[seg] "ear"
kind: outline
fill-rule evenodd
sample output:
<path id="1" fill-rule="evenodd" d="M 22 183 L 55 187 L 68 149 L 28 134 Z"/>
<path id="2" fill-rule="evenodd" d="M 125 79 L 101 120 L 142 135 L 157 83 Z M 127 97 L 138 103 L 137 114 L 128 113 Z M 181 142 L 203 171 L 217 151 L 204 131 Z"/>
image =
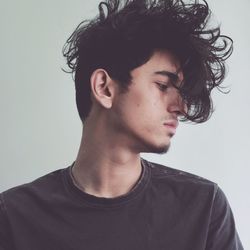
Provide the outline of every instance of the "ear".
<path id="1" fill-rule="evenodd" d="M 96 69 L 92 74 L 90 80 L 92 96 L 101 106 L 108 109 L 112 107 L 112 105 L 115 93 L 115 83 L 104 69 Z"/>

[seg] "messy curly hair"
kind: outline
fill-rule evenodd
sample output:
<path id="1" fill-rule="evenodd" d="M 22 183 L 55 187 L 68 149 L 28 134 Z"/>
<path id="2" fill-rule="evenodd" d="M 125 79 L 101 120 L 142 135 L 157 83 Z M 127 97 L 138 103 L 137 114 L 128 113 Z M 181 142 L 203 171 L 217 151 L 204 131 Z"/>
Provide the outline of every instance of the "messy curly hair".
<path id="1" fill-rule="evenodd" d="M 99 13 L 94 19 L 81 22 L 66 42 L 63 48 L 63 54 L 66 58 L 69 69 L 68 73 L 72 73 L 75 82 L 77 110 L 83 123 L 88 116 L 92 107 L 91 97 L 90 78 L 93 71 L 98 68 L 103 68 L 108 72 L 111 78 L 117 81 L 123 93 L 127 91 L 132 79 L 130 73 L 134 69 L 146 63 L 156 50 L 169 50 L 179 59 L 184 78 L 183 84 L 176 86 L 188 110 L 182 117 L 182 121 L 189 121 L 200 123 L 207 121 L 213 112 L 213 105 L 211 97 L 212 88 L 222 89 L 221 83 L 225 77 L 225 60 L 231 55 L 233 48 L 233 42 L 231 38 L 220 33 L 220 26 L 208 27 L 211 16 L 211 12 L 206 1 L 192 0 L 187 1 L 181 0 L 107 0 L 99 4 Z"/>

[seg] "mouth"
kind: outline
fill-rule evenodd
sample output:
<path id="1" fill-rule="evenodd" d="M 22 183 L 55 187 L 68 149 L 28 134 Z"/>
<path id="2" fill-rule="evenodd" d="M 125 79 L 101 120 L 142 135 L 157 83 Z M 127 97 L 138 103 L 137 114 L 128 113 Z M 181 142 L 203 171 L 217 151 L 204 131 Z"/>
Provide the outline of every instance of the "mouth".
<path id="1" fill-rule="evenodd" d="M 178 126 L 178 121 L 174 120 L 170 120 L 172 121 L 169 121 L 165 123 L 164 124 L 165 128 L 166 127 L 170 133 L 174 135 L 176 132 L 176 130 Z"/>

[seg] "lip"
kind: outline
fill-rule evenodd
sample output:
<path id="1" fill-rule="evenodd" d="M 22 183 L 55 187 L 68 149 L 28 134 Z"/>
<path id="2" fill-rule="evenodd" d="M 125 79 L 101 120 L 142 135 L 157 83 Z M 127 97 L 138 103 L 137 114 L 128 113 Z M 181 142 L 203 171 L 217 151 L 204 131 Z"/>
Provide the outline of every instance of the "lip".
<path id="1" fill-rule="evenodd" d="M 168 128 L 171 133 L 175 134 L 176 132 L 176 130 L 178 126 L 178 121 L 176 120 L 170 120 L 166 122 L 165 121 L 164 126 Z"/>

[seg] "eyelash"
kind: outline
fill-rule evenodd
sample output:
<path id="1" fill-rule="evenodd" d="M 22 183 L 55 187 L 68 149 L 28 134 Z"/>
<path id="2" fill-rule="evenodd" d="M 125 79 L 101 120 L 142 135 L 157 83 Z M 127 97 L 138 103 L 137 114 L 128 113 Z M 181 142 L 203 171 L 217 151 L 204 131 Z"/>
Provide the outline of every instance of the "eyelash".
<path id="1" fill-rule="evenodd" d="M 159 86 L 160 90 L 164 92 L 165 91 L 170 87 L 167 85 L 156 82 L 157 85 Z"/>

